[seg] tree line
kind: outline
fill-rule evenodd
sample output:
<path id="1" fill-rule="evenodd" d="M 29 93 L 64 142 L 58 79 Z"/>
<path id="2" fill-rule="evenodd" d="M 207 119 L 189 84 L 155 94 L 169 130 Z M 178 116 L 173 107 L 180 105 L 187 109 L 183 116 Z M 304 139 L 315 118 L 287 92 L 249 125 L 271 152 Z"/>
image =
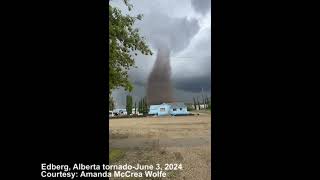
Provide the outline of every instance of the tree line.
<path id="1" fill-rule="evenodd" d="M 210 98 L 202 96 L 202 105 L 204 106 L 203 109 L 207 109 L 211 110 L 211 102 Z M 202 109 L 201 105 L 201 101 L 200 103 L 198 96 L 197 98 L 193 97 L 193 102 L 194 100 L 193 106 L 196 111 L 196 109 L 200 110 Z"/>
<path id="2" fill-rule="evenodd" d="M 141 113 L 144 115 L 146 115 L 148 112 L 149 111 L 148 106 L 146 99 L 146 97 L 142 98 L 137 102 L 137 100 L 133 105 L 133 99 L 131 95 L 127 95 L 126 98 L 126 109 L 128 114 L 133 114 L 132 110 L 133 110 L 134 107 L 134 114 Z"/>
<path id="3" fill-rule="evenodd" d="M 127 95 L 126 98 L 126 109 L 128 114 L 132 114 L 132 113 L 136 114 L 138 113 L 147 114 L 149 110 L 148 105 L 146 99 L 146 97 L 140 99 L 140 100 L 133 103 L 133 99 L 131 95 Z M 192 108 L 196 110 L 196 109 L 200 110 L 203 109 L 207 109 L 211 110 L 211 99 L 206 96 L 205 98 L 204 96 L 201 103 L 198 97 L 193 97 L 193 106 Z M 115 104 L 114 100 L 112 96 L 109 96 L 109 110 L 114 110 L 115 108 Z M 201 105 L 202 103 L 203 107 L 202 109 Z M 132 109 L 134 109 L 134 112 L 132 112 Z"/>

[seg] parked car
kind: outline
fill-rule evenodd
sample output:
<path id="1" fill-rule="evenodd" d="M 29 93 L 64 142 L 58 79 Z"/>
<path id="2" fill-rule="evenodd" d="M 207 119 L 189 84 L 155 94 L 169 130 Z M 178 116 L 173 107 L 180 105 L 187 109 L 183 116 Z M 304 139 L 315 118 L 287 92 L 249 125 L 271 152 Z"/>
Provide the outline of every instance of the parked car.
<path id="1" fill-rule="evenodd" d="M 114 117 L 115 115 L 113 111 L 109 111 L 109 117 Z"/>
<path id="2" fill-rule="evenodd" d="M 117 116 L 127 115 L 126 109 L 117 109 L 113 110 L 114 115 Z"/>

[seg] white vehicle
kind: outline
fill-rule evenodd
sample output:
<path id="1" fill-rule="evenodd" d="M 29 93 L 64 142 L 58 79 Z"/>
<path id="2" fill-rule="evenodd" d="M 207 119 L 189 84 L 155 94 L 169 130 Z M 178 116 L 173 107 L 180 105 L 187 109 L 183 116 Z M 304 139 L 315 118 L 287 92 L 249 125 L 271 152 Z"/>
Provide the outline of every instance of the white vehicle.
<path id="1" fill-rule="evenodd" d="M 118 116 L 127 115 L 127 113 L 126 109 L 115 109 L 113 112 L 115 116 Z"/>
<path id="2" fill-rule="evenodd" d="M 120 115 L 127 115 L 127 112 L 125 111 L 120 111 Z"/>
<path id="3" fill-rule="evenodd" d="M 115 115 L 113 111 L 109 111 L 109 117 L 114 117 Z"/>

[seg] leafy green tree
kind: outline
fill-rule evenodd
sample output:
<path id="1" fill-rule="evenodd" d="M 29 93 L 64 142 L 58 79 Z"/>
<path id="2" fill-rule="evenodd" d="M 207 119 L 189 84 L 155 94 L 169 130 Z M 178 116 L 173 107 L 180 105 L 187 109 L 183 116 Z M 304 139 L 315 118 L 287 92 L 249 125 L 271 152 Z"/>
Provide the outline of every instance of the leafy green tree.
<path id="1" fill-rule="evenodd" d="M 148 114 L 148 107 L 146 97 L 144 99 L 144 114 Z"/>
<path id="2" fill-rule="evenodd" d="M 192 111 L 193 108 L 192 105 L 187 105 L 187 111 Z"/>
<path id="3" fill-rule="evenodd" d="M 145 100 L 146 99 L 142 98 L 142 102 L 141 105 L 142 109 L 142 113 L 145 114 L 145 108 L 144 103 L 145 105 Z"/>
<path id="4" fill-rule="evenodd" d="M 133 106 L 132 100 L 132 96 L 128 95 L 127 94 L 126 101 L 126 110 L 128 115 L 132 114 L 132 104 Z"/>
<path id="5" fill-rule="evenodd" d="M 144 114 L 144 99 L 142 97 L 141 102 L 141 113 Z"/>
<path id="6" fill-rule="evenodd" d="M 139 113 L 143 113 L 143 99 L 141 97 L 140 102 L 140 108 Z"/>
<path id="7" fill-rule="evenodd" d="M 128 113 L 129 105 L 128 94 L 126 97 L 126 110 Z"/>
<path id="8" fill-rule="evenodd" d="M 130 107 L 129 105 L 130 110 L 129 111 L 129 115 L 132 114 L 133 104 L 133 100 L 132 96 L 129 96 L 129 101 L 130 99 L 129 103 L 130 101 Z"/>
<path id="9" fill-rule="evenodd" d="M 136 16 L 123 15 L 119 8 L 113 7 L 109 2 L 109 95 L 115 88 L 122 87 L 129 92 L 132 91 L 133 87 L 128 78 L 128 71 L 131 67 L 135 67 L 134 56 L 137 56 L 137 51 L 145 55 L 152 55 L 151 51 L 147 45 L 144 38 L 139 35 L 139 30 L 133 27 L 136 20 L 142 20 L 142 15 L 140 14 Z M 122 0 L 131 12 L 132 6 L 128 0 Z"/>

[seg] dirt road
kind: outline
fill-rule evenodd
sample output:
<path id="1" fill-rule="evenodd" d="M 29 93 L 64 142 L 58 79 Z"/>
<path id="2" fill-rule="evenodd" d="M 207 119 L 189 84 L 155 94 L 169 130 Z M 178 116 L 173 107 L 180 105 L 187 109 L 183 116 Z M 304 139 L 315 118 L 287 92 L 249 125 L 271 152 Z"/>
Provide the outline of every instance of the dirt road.
<path id="1" fill-rule="evenodd" d="M 110 150 L 115 149 L 119 149 L 124 152 L 125 155 L 120 159 L 112 164 L 122 164 L 126 163 L 131 164 L 150 164 L 181 163 L 183 167 L 183 170 L 168 172 L 170 179 L 210 179 L 211 175 L 211 119 L 210 114 L 204 113 L 197 116 L 163 117 L 152 117 L 121 119 L 111 119 L 109 122 L 109 130 L 110 138 L 109 140 Z"/>

